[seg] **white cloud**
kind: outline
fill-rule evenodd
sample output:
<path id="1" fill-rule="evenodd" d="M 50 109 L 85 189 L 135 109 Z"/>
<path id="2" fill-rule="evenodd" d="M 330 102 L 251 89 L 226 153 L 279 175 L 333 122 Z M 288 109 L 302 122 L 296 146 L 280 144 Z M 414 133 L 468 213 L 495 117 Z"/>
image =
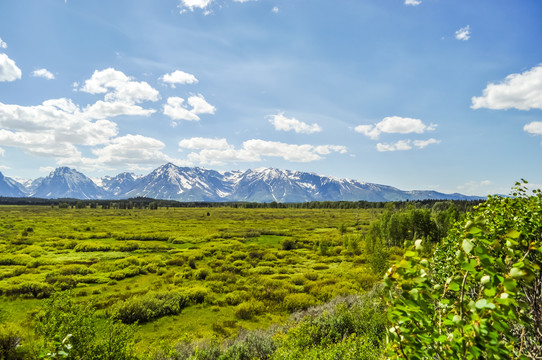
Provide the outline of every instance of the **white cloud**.
<path id="1" fill-rule="evenodd" d="M 167 99 L 167 103 L 168 104 L 164 105 L 163 113 L 168 116 L 173 120 L 199 121 L 201 119 L 197 115 L 193 113 L 185 107 L 184 103 L 184 99 L 177 97 L 171 97 Z"/>
<path id="2" fill-rule="evenodd" d="M 22 74 L 21 70 L 16 66 L 16 63 L 5 54 L 0 54 L 0 83 L 5 81 L 9 82 L 14 81 L 21 78 Z"/>
<path id="3" fill-rule="evenodd" d="M 422 149 L 432 144 L 438 144 L 442 141 L 432 138 L 431 138 L 427 140 L 417 140 L 413 141 L 414 146 L 419 147 L 417 148 Z"/>
<path id="4" fill-rule="evenodd" d="M 80 88 L 81 91 L 93 94 L 105 94 L 104 100 L 108 101 L 120 101 L 133 104 L 140 103 L 144 101 L 157 101 L 159 98 L 159 92 L 147 83 L 134 81 L 122 72 L 111 68 L 100 71 L 96 70 L 90 79 L 86 80 L 84 86 Z"/>
<path id="5" fill-rule="evenodd" d="M 44 68 L 40 69 L 38 69 L 32 72 L 31 76 L 36 77 L 40 77 L 49 80 L 55 79 L 55 76 L 51 72 Z"/>
<path id="6" fill-rule="evenodd" d="M 195 8 L 204 9 L 206 9 L 212 2 L 212 0 L 180 0 L 180 4 L 179 6 L 181 10 L 180 12 L 182 13 L 186 12 L 187 9 L 193 12 Z"/>
<path id="7" fill-rule="evenodd" d="M 95 103 L 86 107 L 84 111 L 85 116 L 87 116 L 92 119 L 104 119 L 110 117 L 114 117 L 122 115 L 141 116 L 149 116 L 157 111 L 153 109 L 145 109 L 138 105 L 118 101 L 112 102 L 108 102 L 100 100 Z"/>
<path id="8" fill-rule="evenodd" d="M 297 133 L 301 133 L 310 134 L 322 131 L 322 127 L 315 123 L 310 125 L 304 122 L 298 120 L 294 118 L 289 118 L 285 117 L 282 113 L 275 115 L 269 115 L 269 122 L 274 126 L 276 130 L 281 131 L 294 131 Z"/>
<path id="9" fill-rule="evenodd" d="M 92 150 L 93 153 L 98 156 L 97 163 L 109 166 L 116 166 L 127 165 L 131 166 L 141 164 L 149 164 L 163 162 L 167 162 L 172 159 L 160 151 L 165 147 L 164 143 L 156 139 L 139 135 L 126 135 L 112 140 L 111 143 L 102 148 Z"/>
<path id="10" fill-rule="evenodd" d="M 354 130 L 367 136 L 374 140 L 378 138 L 381 133 L 398 133 L 402 134 L 413 133 L 423 133 L 427 131 L 432 131 L 436 128 L 435 124 L 426 125 L 419 119 L 394 116 L 384 118 L 381 122 L 371 125 L 358 125 Z"/>
<path id="11" fill-rule="evenodd" d="M 0 141 L 3 145 L 21 148 L 26 152 L 34 155 L 58 158 L 73 157 L 81 156 L 75 145 L 95 146 L 108 143 L 118 132 L 116 124 L 108 120 L 100 120 L 96 121 L 83 112 L 69 99 L 62 98 L 44 101 L 41 105 L 33 106 L 27 106 L 11 105 L 0 103 Z"/>
<path id="12" fill-rule="evenodd" d="M 112 139 L 110 143 L 101 148 L 93 149 L 92 152 L 96 157 L 94 158 L 84 157 L 79 154 L 61 159 L 57 159 L 57 164 L 61 166 L 72 166 L 83 169 L 101 169 L 108 168 L 117 170 L 119 166 L 126 167 L 131 170 L 148 170 L 151 166 L 155 166 L 167 162 L 172 162 L 181 165 L 187 165 L 187 162 L 178 160 L 170 157 L 161 151 L 166 145 L 159 140 L 141 135 L 132 135 L 131 134 Z"/>
<path id="13" fill-rule="evenodd" d="M 222 138 L 221 139 L 211 138 L 194 137 L 190 139 L 184 139 L 179 142 L 179 147 L 189 149 L 211 149 L 224 150 L 232 148 L 228 143 L 226 139 Z"/>
<path id="14" fill-rule="evenodd" d="M 512 74 L 507 76 L 502 82 L 497 84 L 491 83 L 483 90 L 483 95 L 479 97 L 473 97 L 471 108 L 476 109 L 485 108 L 497 110 L 509 109 L 513 108 L 521 110 L 542 109 L 542 64 L 520 74 Z"/>
<path id="15" fill-rule="evenodd" d="M 462 28 L 461 28 L 455 32 L 455 38 L 458 40 L 466 41 L 470 39 L 470 26 L 468 25 Z"/>
<path id="16" fill-rule="evenodd" d="M 412 149 L 412 147 L 409 140 L 401 140 L 394 143 L 389 144 L 379 143 L 377 145 L 377 149 L 379 152 L 398 151 L 404 151 Z"/>
<path id="17" fill-rule="evenodd" d="M 201 150 L 198 152 L 193 152 L 188 155 L 189 160 L 203 164 L 212 165 L 220 165 L 226 162 L 257 162 L 262 160 L 262 157 L 279 157 L 285 160 L 295 162 L 308 162 L 322 159 L 322 155 L 327 155 L 335 152 L 343 154 L 347 151 L 344 146 L 330 145 L 315 146 L 306 144 L 300 145 L 254 139 L 245 141 L 240 149 L 236 149 L 224 139 L 215 139 L 193 138 L 191 139 L 185 139 L 180 142 L 178 147 Z"/>
<path id="18" fill-rule="evenodd" d="M 542 135 L 542 122 L 532 122 L 530 123 L 525 125 L 523 130 L 531 134 L 538 135 Z"/>
<path id="19" fill-rule="evenodd" d="M 175 88 L 175 84 L 193 84 L 198 83 L 198 79 L 193 75 L 179 70 L 177 70 L 173 72 L 168 74 L 163 75 L 160 79 L 162 82 L 167 83 L 173 88 Z"/>
<path id="20" fill-rule="evenodd" d="M 407 5 L 416 6 L 421 4 L 423 2 L 420 0 L 405 0 L 404 4 Z"/>
<path id="21" fill-rule="evenodd" d="M 387 144 L 383 143 L 377 143 L 377 149 L 379 152 L 398 151 L 406 151 L 412 149 L 412 145 L 418 148 L 418 149 L 422 149 L 432 144 L 437 144 L 441 141 L 431 138 L 427 140 L 418 140 L 412 141 L 408 139 L 406 140 L 401 140 L 394 143 Z"/>
<path id="22" fill-rule="evenodd" d="M 214 114 L 216 110 L 216 108 L 208 103 L 205 99 L 203 95 L 199 94 L 196 96 L 192 96 L 188 98 L 188 104 L 192 106 L 192 110 L 190 111 L 196 114 Z"/>
<path id="23" fill-rule="evenodd" d="M 200 121 L 198 114 L 214 114 L 216 109 L 215 107 L 211 105 L 204 99 L 203 95 L 199 94 L 200 95 L 189 97 L 187 102 L 193 109 L 188 109 L 185 104 L 185 100 L 179 97 L 171 97 L 167 99 L 167 104 L 164 106 L 163 113 L 168 116 L 173 120 Z"/>
<path id="24" fill-rule="evenodd" d="M 276 6 L 274 6 L 271 11 L 276 14 L 277 13 L 279 12 L 279 8 Z"/>
<path id="25" fill-rule="evenodd" d="M 5 42 L 0 38 L 0 49 L 6 49 L 7 47 L 7 43 Z"/>
<path id="26" fill-rule="evenodd" d="M 0 149 L 0 157 L 4 157 L 5 153 L 5 150 L 1 148 Z"/>

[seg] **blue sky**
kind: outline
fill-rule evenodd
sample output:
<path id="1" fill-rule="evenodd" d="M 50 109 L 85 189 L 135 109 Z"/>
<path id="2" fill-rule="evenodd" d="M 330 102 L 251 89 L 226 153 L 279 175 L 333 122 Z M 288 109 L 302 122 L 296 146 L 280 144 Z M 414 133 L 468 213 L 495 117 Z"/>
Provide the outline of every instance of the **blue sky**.
<path id="1" fill-rule="evenodd" d="M 71 166 L 94 178 L 126 171 L 143 174 L 166 162 L 222 170 L 270 167 L 305 171 L 395 186 L 404 190 L 425 189 L 470 194 L 507 193 L 516 180 L 524 178 L 534 184 L 542 184 L 542 45 L 542 2 L 538 0 L 244 0 L 93 0 L 7 0 L 0 2 L 0 171 L 7 176 L 25 178 L 42 177 L 57 166 Z"/>

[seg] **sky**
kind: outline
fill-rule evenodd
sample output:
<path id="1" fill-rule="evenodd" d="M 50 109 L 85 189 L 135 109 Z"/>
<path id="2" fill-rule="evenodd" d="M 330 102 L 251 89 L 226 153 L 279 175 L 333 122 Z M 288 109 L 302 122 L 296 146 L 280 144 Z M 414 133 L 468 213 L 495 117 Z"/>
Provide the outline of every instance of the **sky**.
<path id="1" fill-rule="evenodd" d="M 475 195 L 508 194 L 515 182 L 525 178 L 534 187 L 542 181 L 542 0 L 141 0 L 1 0 L 0 5 L 0 171 L 6 176 L 31 179 L 44 176 L 58 166 L 70 166 L 93 178 L 127 171 L 142 175 L 167 162 L 222 171 L 266 167 L 295 170 L 394 186 L 403 190 L 426 189 Z"/>

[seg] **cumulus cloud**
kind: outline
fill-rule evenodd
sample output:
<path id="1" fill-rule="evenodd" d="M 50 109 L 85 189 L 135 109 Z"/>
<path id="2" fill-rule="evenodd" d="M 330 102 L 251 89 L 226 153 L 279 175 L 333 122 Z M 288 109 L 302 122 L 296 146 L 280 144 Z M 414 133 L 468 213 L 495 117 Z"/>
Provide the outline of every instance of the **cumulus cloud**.
<path id="1" fill-rule="evenodd" d="M 5 42 L 0 38 L 0 49 L 6 49 L 7 47 L 7 43 Z"/>
<path id="2" fill-rule="evenodd" d="M 470 39 L 470 26 L 468 25 L 462 28 L 461 28 L 455 32 L 455 37 L 457 40 L 466 41 Z"/>
<path id="3" fill-rule="evenodd" d="M 188 104 L 193 107 L 191 111 L 195 114 L 214 114 L 216 110 L 216 108 L 208 103 L 205 99 L 203 95 L 199 94 L 196 96 L 192 96 L 188 98 Z"/>
<path id="4" fill-rule="evenodd" d="M 61 166 L 71 166 L 83 169 L 101 169 L 108 168 L 117 170 L 119 166 L 126 167 L 131 170 L 147 170 L 151 167 L 166 162 L 173 162 L 179 165 L 186 165 L 187 163 L 170 157 L 161 151 L 166 145 L 159 140 L 141 135 L 134 135 L 131 134 L 119 137 L 113 139 L 103 147 L 92 149 L 92 153 L 97 157 L 85 157 L 80 154 L 65 157 L 57 160 L 57 164 Z"/>
<path id="5" fill-rule="evenodd" d="M 421 4 L 423 2 L 420 0 L 405 0 L 404 4 L 407 5 L 416 6 Z"/>
<path id="6" fill-rule="evenodd" d="M 182 13 L 186 12 L 187 10 L 194 11 L 195 8 L 204 9 L 208 8 L 212 2 L 212 0 L 180 0 L 180 4 L 179 6 L 181 10 L 179 11 Z"/>
<path id="7" fill-rule="evenodd" d="M 185 100 L 179 97 L 171 97 L 167 99 L 167 103 L 164 107 L 163 113 L 168 116 L 173 120 L 199 121 L 201 119 L 197 115 L 193 113 L 185 107 L 184 102 Z"/>
<path id="8" fill-rule="evenodd" d="M 48 100 L 37 106 L 26 106 L 12 105 L 0 103 L 0 143 L 9 146 L 18 147 L 31 154 L 58 158 L 78 156 L 80 154 L 74 145 L 83 145 L 92 146 L 106 143 L 118 133 L 116 124 L 108 120 L 99 120 L 95 121 L 87 116 L 69 99 L 62 98 Z"/>
<path id="9" fill-rule="evenodd" d="M 153 109 L 145 109 L 138 105 L 118 101 L 110 102 L 100 100 L 95 103 L 86 107 L 84 111 L 84 115 L 92 119 L 105 119 L 110 117 L 114 117 L 123 115 L 136 116 L 149 116 L 157 111 Z"/>
<path id="10" fill-rule="evenodd" d="M 127 166 L 133 168 L 143 164 L 154 164 L 172 161 L 172 159 L 161 151 L 166 145 L 159 140 L 141 135 L 125 135 L 127 136 L 118 137 L 114 139 L 107 145 L 102 148 L 92 150 L 92 153 L 98 157 L 92 160 L 98 164 L 108 166 Z"/>
<path id="11" fill-rule="evenodd" d="M 194 137 L 189 139 L 184 139 L 179 142 L 179 147 L 189 149 L 199 149 L 197 150 L 206 149 L 210 149 L 225 150 L 231 148 L 226 139 L 222 138 L 221 139 L 211 138 Z"/>
<path id="12" fill-rule="evenodd" d="M 379 152 L 400 151 L 405 151 L 410 150 L 414 147 L 411 146 L 417 147 L 418 149 L 422 149 L 432 144 L 437 144 L 441 142 L 440 141 L 432 138 L 427 140 L 417 140 L 413 141 L 409 140 L 401 140 L 394 143 L 385 144 L 385 143 L 377 143 L 377 149 Z"/>
<path id="13" fill-rule="evenodd" d="M 276 14 L 277 13 L 279 12 L 279 8 L 276 6 L 274 6 L 271 11 Z"/>
<path id="14" fill-rule="evenodd" d="M 85 92 L 92 94 L 105 94 L 104 100 L 108 101 L 118 101 L 135 104 L 145 101 L 155 101 L 159 100 L 159 92 L 155 89 L 145 82 L 138 82 L 133 80 L 122 72 L 111 68 L 103 70 L 96 70 L 93 74 L 90 79 L 86 80 L 84 85 L 79 90 Z"/>
<path id="15" fill-rule="evenodd" d="M 532 122 L 530 123 L 525 125 L 523 130 L 531 134 L 538 135 L 542 135 L 542 122 Z"/>
<path id="16" fill-rule="evenodd" d="M 5 54 L 0 53 L 0 82 L 9 82 L 14 81 L 21 78 L 22 74 L 21 70 L 17 67 L 16 63 Z"/>
<path id="17" fill-rule="evenodd" d="M 55 77 L 51 72 L 44 68 L 40 69 L 38 69 L 32 72 L 31 76 L 36 77 L 40 77 L 48 80 L 52 80 L 56 78 Z"/>
<path id="18" fill-rule="evenodd" d="M 188 98 L 187 103 L 193 108 L 189 109 L 185 104 L 185 99 L 178 97 L 171 97 L 167 99 L 167 103 L 163 109 L 163 113 L 173 120 L 200 121 L 198 114 L 214 114 L 216 109 L 215 107 L 209 104 L 201 94 L 196 95 L 198 96 L 192 96 Z"/>
<path id="19" fill-rule="evenodd" d="M 160 79 L 162 82 L 167 83 L 173 88 L 175 88 L 175 85 L 178 84 L 182 85 L 183 84 L 193 84 L 198 83 L 198 79 L 193 75 L 185 72 L 183 71 L 177 70 L 173 72 L 168 74 L 163 75 Z"/>
<path id="20" fill-rule="evenodd" d="M 540 64 L 520 74 L 513 74 L 509 75 L 501 82 L 497 84 L 491 83 L 483 90 L 483 95 L 479 97 L 473 97 L 471 108 L 476 109 L 485 108 L 497 110 L 502 110 L 514 108 L 519 110 L 542 109 L 542 64 Z"/>
<path id="21" fill-rule="evenodd" d="M 269 115 L 269 122 L 274 126 L 276 130 L 281 131 L 294 131 L 297 133 L 301 133 L 310 134 L 322 131 L 322 127 L 315 123 L 310 124 L 300 121 L 294 118 L 288 118 L 284 116 L 285 115 L 281 113 L 276 115 Z"/>
<path id="22" fill-rule="evenodd" d="M 193 139 L 185 139 L 179 142 L 179 148 L 197 149 L 200 152 L 193 152 L 188 155 L 189 160 L 203 164 L 210 165 L 219 165 L 229 162 L 257 162 L 262 160 L 262 157 L 278 157 L 288 161 L 297 162 L 308 162 L 322 159 L 322 155 L 327 155 L 336 152 L 342 154 L 348 152 L 344 146 L 332 145 L 327 145 L 315 146 L 306 144 L 300 145 L 257 139 L 246 140 L 238 150 L 224 139 L 191 138 Z"/>
<path id="23" fill-rule="evenodd" d="M 380 122 L 373 125 L 358 125 L 354 130 L 367 136 L 374 140 L 378 138 L 381 133 L 400 133 L 398 134 L 416 133 L 420 134 L 428 131 L 432 131 L 436 128 L 435 124 L 426 125 L 419 119 L 395 116 L 385 118 Z"/>

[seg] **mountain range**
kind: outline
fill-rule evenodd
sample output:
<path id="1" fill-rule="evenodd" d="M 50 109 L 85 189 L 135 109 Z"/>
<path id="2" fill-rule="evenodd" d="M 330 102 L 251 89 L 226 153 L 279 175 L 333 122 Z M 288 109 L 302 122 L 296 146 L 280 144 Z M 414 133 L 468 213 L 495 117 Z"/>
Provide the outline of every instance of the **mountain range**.
<path id="1" fill-rule="evenodd" d="M 19 180 L 6 177 L 0 172 L 0 196 L 7 197 L 65 198 L 86 199 L 119 199 L 139 197 L 193 202 L 197 201 L 214 202 L 236 201 L 259 202 L 358 201 L 399 201 L 432 199 L 455 200 L 473 200 L 481 197 L 463 195 L 458 193 L 450 194 L 424 190 L 403 191 L 391 186 L 369 183 L 348 179 L 342 179 L 305 172 L 265 168 L 250 169 L 245 171 L 232 171 L 222 172 L 195 167 L 180 167 L 168 162 L 145 176 L 137 176 L 131 173 L 122 173 L 114 177 L 108 176 L 96 179 L 91 179 L 79 171 L 66 167 L 57 168 L 46 177 L 30 180 Z"/>

